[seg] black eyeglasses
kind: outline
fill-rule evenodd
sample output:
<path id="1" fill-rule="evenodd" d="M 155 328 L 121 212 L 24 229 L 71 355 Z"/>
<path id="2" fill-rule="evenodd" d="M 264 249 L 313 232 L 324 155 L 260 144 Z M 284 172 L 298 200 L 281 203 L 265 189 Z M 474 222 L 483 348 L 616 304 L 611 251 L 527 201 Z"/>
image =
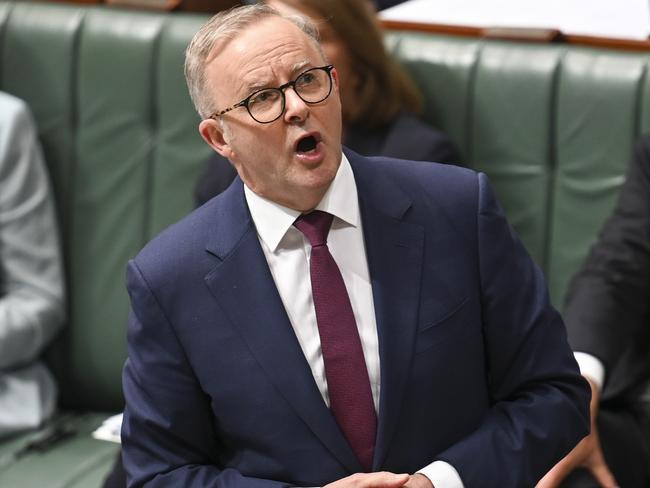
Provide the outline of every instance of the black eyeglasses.
<path id="1" fill-rule="evenodd" d="M 215 113 L 208 118 L 214 119 L 239 107 L 245 107 L 252 118 L 256 121 L 263 124 L 270 123 L 281 117 L 285 109 L 286 99 L 284 91 L 291 86 L 295 92 L 305 103 L 312 104 L 322 102 L 330 95 L 332 88 L 331 72 L 334 66 L 328 64 L 327 66 L 311 68 L 297 76 L 295 80 L 288 82 L 277 88 L 267 88 L 256 91 L 243 100 L 228 108 Z"/>

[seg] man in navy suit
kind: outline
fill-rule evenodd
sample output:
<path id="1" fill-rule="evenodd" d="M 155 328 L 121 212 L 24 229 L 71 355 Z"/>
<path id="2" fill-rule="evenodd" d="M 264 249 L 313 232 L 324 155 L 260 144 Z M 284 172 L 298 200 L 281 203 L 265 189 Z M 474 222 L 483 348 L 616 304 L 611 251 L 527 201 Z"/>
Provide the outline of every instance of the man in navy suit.
<path id="1" fill-rule="evenodd" d="M 239 176 L 227 190 L 154 239 L 129 263 L 127 280 L 132 306 L 124 380 L 126 405 L 122 436 L 124 462 L 131 487 L 377 487 L 530 487 L 588 432 L 589 389 L 577 370 L 559 314 L 549 306 L 544 280 L 508 224 L 484 175 L 457 167 L 359 156 L 340 147 L 341 119 L 337 70 L 326 61 L 310 26 L 296 18 L 287 19 L 265 6 L 248 6 L 215 16 L 197 34 L 187 50 L 186 75 L 192 97 L 203 120 L 198 129 L 208 144 L 232 162 Z"/>

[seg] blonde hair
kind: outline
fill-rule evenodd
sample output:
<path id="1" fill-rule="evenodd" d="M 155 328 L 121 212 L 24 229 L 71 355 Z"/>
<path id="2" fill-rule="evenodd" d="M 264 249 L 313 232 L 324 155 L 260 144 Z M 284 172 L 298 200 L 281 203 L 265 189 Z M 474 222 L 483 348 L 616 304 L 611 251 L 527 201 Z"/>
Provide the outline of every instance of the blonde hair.
<path id="1" fill-rule="evenodd" d="M 322 49 L 318 41 L 318 31 L 308 20 L 301 16 L 284 16 L 271 7 L 261 4 L 254 4 L 235 8 L 217 13 L 204 24 L 195 35 L 185 51 L 185 59 L 184 72 L 191 99 L 199 115 L 204 119 L 209 117 L 216 111 L 211 97 L 206 87 L 206 61 L 216 47 L 222 48 L 233 39 L 247 27 L 266 18 L 276 16 L 290 21 L 303 31 L 315 44 L 322 55 Z"/>
<path id="2" fill-rule="evenodd" d="M 359 124 L 368 127 L 375 127 L 387 123 L 400 111 L 405 109 L 417 114 L 421 110 L 422 96 L 414 83 L 408 76 L 398 61 L 389 54 L 385 47 L 381 30 L 368 0 L 279 0 L 284 3 L 295 8 L 303 7 L 317 12 L 333 29 L 343 42 L 353 63 L 353 67 L 360 80 L 353 107 L 345 107 L 347 114 L 346 123 Z"/>

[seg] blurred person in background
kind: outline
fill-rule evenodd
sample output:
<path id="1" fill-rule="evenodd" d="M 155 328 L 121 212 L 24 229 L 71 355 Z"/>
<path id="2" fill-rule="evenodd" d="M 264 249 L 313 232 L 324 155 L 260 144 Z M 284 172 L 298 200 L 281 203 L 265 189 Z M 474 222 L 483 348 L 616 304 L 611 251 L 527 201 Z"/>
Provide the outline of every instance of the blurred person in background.
<path id="1" fill-rule="evenodd" d="M 583 375 L 588 379 L 592 389 L 591 405 L 592 423 L 591 433 L 538 484 L 538 488 L 588 488 L 603 487 L 642 488 L 650 486 L 650 339 L 650 187 L 650 135 L 645 135 L 637 144 L 615 210 L 606 223 L 585 262 L 570 285 L 564 315 L 570 342 Z"/>
<path id="2" fill-rule="evenodd" d="M 340 76 L 343 117 L 343 145 L 363 155 L 385 156 L 403 159 L 449 163 L 459 163 L 460 156 L 453 142 L 445 134 L 421 121 L 417 116 L 421 108 L 421 94 L 400 65 L 387 51 L 383 43 L 383 36 L 375 15 L 373 4 L 367 0 L 266 0 L 266 4 L 285 14 L 297 14 L 307 17 L 318 28 L 320 41 L 328 62 L 335 66 Z M 198 182 L 195 193 L 196 202 L 200 205 L 225 190 L 235 177 L 236 171 L 226 159 L 216 153 L 209 160 L 203 174 Z"/>
<path id="3" fill-rule="evenodd" d="M 373 2 L 377 9 L 377 10 L 381 10 L 389 8 L 405 2 L 407 0 L 374 0 Z"/>
<path id="4" fill-rule="evenodd" d="M 65 312 L 63 274 L 55 210 L 48 177 L 32 117 L 24 102 L 8 94 L 0 92 L 0 439 L 25 430 L 36 428 L 52 415 L 56 407 L 57 390 L 53 377 L 38 358 L 63 323 Z"/>

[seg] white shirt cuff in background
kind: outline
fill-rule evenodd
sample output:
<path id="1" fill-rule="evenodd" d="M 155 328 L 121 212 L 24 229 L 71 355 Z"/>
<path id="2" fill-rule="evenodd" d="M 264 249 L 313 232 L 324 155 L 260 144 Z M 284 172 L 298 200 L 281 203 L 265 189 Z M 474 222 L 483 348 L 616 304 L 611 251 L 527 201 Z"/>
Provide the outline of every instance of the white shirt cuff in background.
<path id="1" fill-rule="evenodd" d="M 436 461 L 417 472 L 427 477 L 431 482 L 435 488 L 464 488 L 463 483 L 455 468 L 447 462 L 441 461 Z"/>
<path id="2" fill-rule="evenodd" d="M 593 381 L 597 387 L 598 391 L 602 391 L 605 375 L 605 369 L 603 363 L 597 358 L 589 354 L 581 352 L 574 352 L 574 356 L 579 366 L 580 371 L 582 375 L 587 377 Z"/>

